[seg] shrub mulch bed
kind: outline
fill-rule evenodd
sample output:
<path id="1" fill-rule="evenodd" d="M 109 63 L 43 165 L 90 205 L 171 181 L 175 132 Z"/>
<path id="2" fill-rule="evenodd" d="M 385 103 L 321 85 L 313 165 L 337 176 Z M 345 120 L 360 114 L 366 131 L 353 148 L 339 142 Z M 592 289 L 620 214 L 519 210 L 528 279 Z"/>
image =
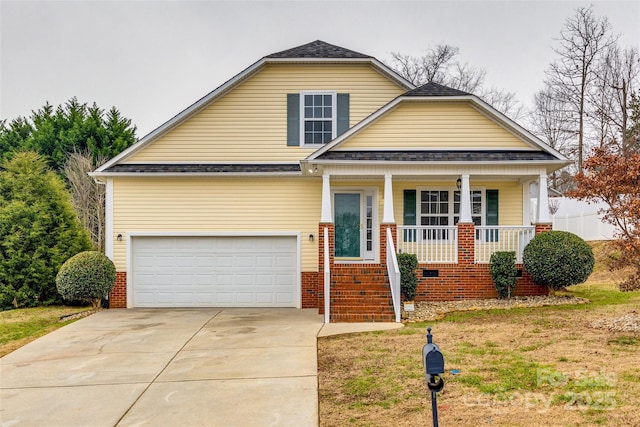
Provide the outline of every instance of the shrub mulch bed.
<path id="1" fill-rule="evenodd" d="M 446 301 L 438 302 L 416 302 L 414 312 L 402 312 L 402 318 L 404 323 L 422 322 L 442 319 L 447 313 L 459 311 L 468 311 L 498 309 L 506 309 L 557 305 L 578 304 L 582 304 L 590 302 L 586 299 L 568 295 L 558 295 L 554 296 L 542 296 L 514 297 L 510 299 L 493 299 L 471 300 Z"/>

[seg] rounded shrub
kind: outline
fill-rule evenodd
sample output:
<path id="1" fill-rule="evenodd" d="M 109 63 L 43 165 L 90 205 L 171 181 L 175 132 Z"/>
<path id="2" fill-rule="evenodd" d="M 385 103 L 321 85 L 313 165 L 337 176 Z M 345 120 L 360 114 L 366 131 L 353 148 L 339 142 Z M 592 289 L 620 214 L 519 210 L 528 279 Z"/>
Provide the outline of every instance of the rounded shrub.
<path id="1" fill-rule="evenodd" d="M 593 270 L 595 259 L 591 248 L 583 239 L 572 233 L 561 231 L 549 231 L 535 236 L 525 248 L 523 254 L 523 262 L 525 269 L 532 277 L 536 284 L 548 286 L 552 291 L 568 286 L 584 282 L 589 276 Z"/>
<path id="2" fill-rule="evenodd" d="M 116 279 L 116 270 L 114 264 L 107 256 L 100 252 L 92 251 L 84 251 L 68 259 L 61 267 L 56 277 L 56 286 L 59 293 L 65 300 L 72 301 L 91 301 L 93 306 L 96 307 L 100 304 L 101 299 L 105 296 L 113 289 Z"/>
<path id="3" fill-rule="evenodd" d="M 400 271 L 401 294 L 405 297 L 405 301 L 413 301 L 415 297 L 418 282 L 416 272 L 418 265 L 417 256 L 413 254 L 401 253 L 397 255 L 398 266 Z"/>
<path id="4" fill-rule="evenodd" d="M 492 253 L 490 260 L 491 264 L 490 271 L 491 277 L 499 297 L 502 298 L 511 298 L 516 284 L 517 278 L 516 257 L 515 252 L 509 251 L 499 252 Z"/>

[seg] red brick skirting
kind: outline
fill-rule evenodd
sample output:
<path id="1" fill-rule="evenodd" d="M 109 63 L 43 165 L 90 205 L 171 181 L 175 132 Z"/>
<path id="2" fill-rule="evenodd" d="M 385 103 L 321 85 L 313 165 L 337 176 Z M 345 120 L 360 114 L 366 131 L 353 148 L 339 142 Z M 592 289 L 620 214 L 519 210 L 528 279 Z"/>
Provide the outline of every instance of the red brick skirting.
<path id="1" fill-rule="evenodd" d="M 314 272 L 301 272 L 301 294 L 302 308 L 318 308 L 318 273 Z"/>
<path id="2" fill-rule="evenodd" d="M 109 296 L 109 308 L 126 308 L 127 295 L 126 294 L 126 272 L 116 272 L 116 283 L 114 287 Z"/>
<path id="3" fill-rule="evenodd" d="M 444 264 L 420 264 L 417 274 L 419 280 L 415 301 L 442 301 L 464 299 L 478 299 L 497 298 L 497 293 L 490 275 L 490 264 L 470 264 L 466 265 Z M 534 284 L 529 274 L 523 271 L 522 276 L 517 279 L 514 296 L 548 295 L 548 288 Z M 424 270 L 437 270 L 438 277 L 424 277 Z M 522 264 L 517 264 L 518 270 L 523 270 Z"/>

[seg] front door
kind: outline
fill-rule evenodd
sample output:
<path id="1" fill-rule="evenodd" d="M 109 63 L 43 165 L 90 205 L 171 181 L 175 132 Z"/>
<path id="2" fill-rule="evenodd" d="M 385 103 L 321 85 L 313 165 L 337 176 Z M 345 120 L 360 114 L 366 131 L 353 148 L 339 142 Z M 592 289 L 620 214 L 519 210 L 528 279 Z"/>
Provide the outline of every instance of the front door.
<path id="1" fill-rule="evenodd" d="M 350 260 L 374 260 L 374 218 L 373 193 L 356 191 L 334 193 L 335 257 Z"/>

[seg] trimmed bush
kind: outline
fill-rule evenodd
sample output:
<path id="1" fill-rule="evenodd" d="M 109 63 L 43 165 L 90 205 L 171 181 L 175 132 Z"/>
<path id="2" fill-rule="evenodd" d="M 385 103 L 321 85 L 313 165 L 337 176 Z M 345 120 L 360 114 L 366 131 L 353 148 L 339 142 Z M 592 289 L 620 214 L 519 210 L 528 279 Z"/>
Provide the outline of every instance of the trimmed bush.
<path id="1" fill-rule="evenodd" d="M 553 291 L 576 284 L 584 282 L 589 276 L 593 270 L 595 260 L 591 247 L 577 235 L 562 231 L 549 231 L 535 236 L 525 248 L 523 254 L 523 261 L 525 269 L 529 273 L 536 284 L 547 286 Z"/>
<path id="2" fill-rule="evenodd" d="M 517 276 L 517 270 L 515 264 L 516 259 L 515 252 L 496 252 L 492 254 L 490 260 L 491 264 L 490 271 L 491 277 L 498 294 L 499 298 L 511 298 L 514 289 L 516 284 Z"/>
<path id="3" fill-rule="evenodd" d="M 94 307 L 98 307 L 102 298 L 108 294 L 114 287 L 116 279 L 116 270 L 112 261 L 105 255 L 99 252 L 93 251 L 84 251 L 72 257 L 65 262 L 60 269 L 56 277 L 56 282 L 57 290 L 64 299 L 68 301 L 91 301 Z"/>
<path id="4" fill-rule="evenodd" d="M 415 270 L 417 269 L 418 265 L 417 255 L 413 254 L 402 253 L 397 255 L 398 264 L 400 272 L 401 289 L 401 293 L 404 297 L 405 301 L 413 301 L 415 297 L 418 282 Z"/>

